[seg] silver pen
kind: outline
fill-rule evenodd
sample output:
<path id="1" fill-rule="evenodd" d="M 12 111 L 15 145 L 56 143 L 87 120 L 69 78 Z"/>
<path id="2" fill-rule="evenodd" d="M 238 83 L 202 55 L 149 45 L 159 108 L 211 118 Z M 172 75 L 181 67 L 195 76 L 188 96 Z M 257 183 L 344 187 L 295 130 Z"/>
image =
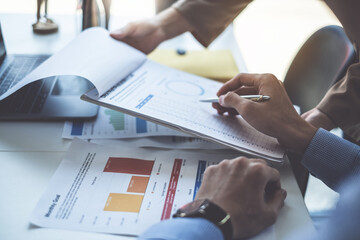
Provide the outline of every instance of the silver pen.
<path id="1" fill-rule="evenodd" d="M 238 95 L 241 96 L 243 98 L 251 100 L 257 102 L 266 101 L 270 99 L 270 96 L 260 95 Z M 218 98 L 210 98 L 208 99 L 201 99 L 198 101 L 203 102 L 214 103 L 218 103 Z"/>

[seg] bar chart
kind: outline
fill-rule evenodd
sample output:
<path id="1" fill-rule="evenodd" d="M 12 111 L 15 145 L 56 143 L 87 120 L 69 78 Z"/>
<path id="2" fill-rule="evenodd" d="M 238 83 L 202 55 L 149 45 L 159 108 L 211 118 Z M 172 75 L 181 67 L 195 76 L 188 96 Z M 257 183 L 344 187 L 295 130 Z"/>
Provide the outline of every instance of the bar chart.
<path id="1" fill-rule="evenodd" d="M 126 192 L 110 193 L 105 204 L 104 211 L 120 212 L 139 213 L 146 189 L 147 188 L 151 173 L 154 165 L 154 161 L 132 158 L 109 157 L 104 169 L 103 173 L 121 174 L 125 174 L 128 178 L 123 179 L 129 179 L 126 190 Z"/>
<path id="2" fill-rule="evenodd" d="M 31 221 L 38 226 L 43 226 L 79 230 L 125 234 L 137 235 L 143 232 L 151 225 L 162 220 L 171 218 L 178 208 L 193 200 L 200 186 L 205 168 L 218 162 L 219 156 L 215 154 L 207 154 L 182 151 L 154 151 L 145 149 L 122 147 L 109 147 L 102 145 L 98 145 L 75 139 L 72 144 L 67 155 L 58 168 L 49 187 L 37 206 Z"/>
<path id="3" fill-rule="evenodd" d="M 109 124 L 113 126 L 114 130 L 119 131 L 124 130 L 125 128 L 125 117 L 123 113 L 115 111 L 108 109 L 107 109 L 104 111 L 107 116 L 109 116 Z"/>
<path id="4" fill-rule="evenodd" d="M 142 119 L 138 118 L 113 110 L 102 107 L 99 110 L 97 118 L 92 121 L 87 121 L 65 122 L 62 138 L 72 138 L 76 137 L 84 139 L 106 139 L 129 138 L 153 136 L 184 136 L 184 134 L 179 132 L 156 124 Z"/>

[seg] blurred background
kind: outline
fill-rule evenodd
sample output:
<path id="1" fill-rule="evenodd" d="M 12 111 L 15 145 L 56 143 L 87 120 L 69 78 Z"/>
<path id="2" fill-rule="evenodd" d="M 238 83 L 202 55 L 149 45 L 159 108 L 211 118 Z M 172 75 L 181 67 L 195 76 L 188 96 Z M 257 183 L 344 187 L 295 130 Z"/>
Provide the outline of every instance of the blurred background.
<path id="1" fill-rule="evenodd" d="M 279 79 L 283 78 L 289 64 L 297 51 L 299 46 L 315 31 L 323 26 L 334 24 L 339 24 L 332 13 L 322 1 L 318 0 L 256 0 L 245 9 L 234 22 L 235 33 L 237 38 L 248 68 L 249 72 L 271 72 L 278 76 Z M 155 0 L 112 0 L 110 12 L 111 18 L 115 19 L 119 17 L 131 20 L 146 18 L 153 16 L 156 11 Z M 36 0 L 0 0 L 0 13 L 26 13 L 34 15 L 34 20 L 36 20 Z M 80 13 L 78 5 L 78 0 L 48 0 L 48 16 L 56 19 L 55 15 L 75 15 Z M 123 25 L 110 20 L 110 30 Z M 158 7 L 164 0 L 158 0 Z M 276 61 L 271 60 L 272 57 L 276 57 Z"/>

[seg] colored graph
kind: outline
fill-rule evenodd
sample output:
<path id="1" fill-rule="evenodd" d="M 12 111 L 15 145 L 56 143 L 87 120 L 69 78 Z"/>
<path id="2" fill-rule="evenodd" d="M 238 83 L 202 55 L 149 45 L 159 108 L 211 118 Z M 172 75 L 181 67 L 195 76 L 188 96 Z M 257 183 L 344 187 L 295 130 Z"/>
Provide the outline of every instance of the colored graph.
<path id="1" fill-rule="evenodd" d="M 124 130 L 125 128 L 125 117 L 123 113 L 108 109 L 104 110 L 105 114 L 109 116 L 109 123 L 113 126 L 114 130 Z"/>
<path id="2" fill-rule="evenodd" d="M 182 163 L 182 159 L 175 159 L 171 175 L 167 193 L 166 196 L 165 202 L 161 218 L 161 220 L 168 219 L 170 218 L 174 202 L 177 186 L 180 174 Z"/>
<path id="3" fill-rule="evenodd" d="M 83 132 L 84 124 L 84 122 L 74 122 L 72 123 L 71 134 L 73 136 L 81 136 Z"/>
<path id="4" fill-rule="evenodd" d="M 110 157 L 105 167 L 104 172 L 122 173 L 131 174 L 146 175 L 150 175 L 154 164 L 154 161 L 145 160 L 132 158 L 126 158 Z"/>
<path id="5" fill-rule="evenodd" d="M 125 194 L 119 193 L 110 193 L 105 206 L 104 211 L 110 211 L 129 212 L 138 213 L 140 210 L 141 204 L 144 196 L 142 195 Z"/>
<path id="6" fill-rule="evenodd" d="M 149 177 L 136 176 L 132 176 L 128 187 L 127 192 L 138 193 L 145 193 L 149 181 Z"/>
<path id="7" fill-rule="evenodd" d="M 205 171 L 207 164 L 207 162 L 203 160 L 199 160 L 197 172 L 195 183 L 194 189 L 193 200 L 194 200 L 199 189 L 202 182 L 203 175 Z"/>
<path id="8" fill-rule="evenodd" d="M 110 157 L 109 158 L 103 171 L 104 172 L 121 174 L 125 174 L 148 175 L 146 176 L 131 176 L 131 180 L 130 178 L 126 192 L 127 193 L 110 193 L 106 202 L 104 209 L 104 211 L 109 211 L 128 212 L 139 213 L 142 202 L 150 177 L 154 163 L 154 160 L 147 160 L 132 158 Z"/>
<path id="9" fill-rule="evenodd" d="M 136 118 L 136 133 L 147 133 L 147 121 L 139 118 Z"/>

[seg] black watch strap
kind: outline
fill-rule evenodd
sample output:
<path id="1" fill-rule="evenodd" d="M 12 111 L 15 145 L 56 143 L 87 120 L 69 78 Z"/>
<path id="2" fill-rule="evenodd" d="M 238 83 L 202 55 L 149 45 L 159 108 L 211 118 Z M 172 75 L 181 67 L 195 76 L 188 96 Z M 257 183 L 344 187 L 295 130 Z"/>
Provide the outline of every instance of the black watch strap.
<path id="1" fill-rule="evenodd" d="M 178 210 L 172 217 L 181 217 L 198 218 L 198 217 L 207 219 L 216 225 L 222 232 L 225 240 L 229 240 L 232 239 L 233 231 L 232 224 L 230 219 L 230 215 L 224 211 L 224 210 L 214 203 L 206 199 L 207 200 L 203 200 L 197 208 L 189 211 L 186 207 L 186 205 Z M 200 200 L 196 200 L 195 202 Z M 194 202 L 190 203 L 191 204 Z"/>

